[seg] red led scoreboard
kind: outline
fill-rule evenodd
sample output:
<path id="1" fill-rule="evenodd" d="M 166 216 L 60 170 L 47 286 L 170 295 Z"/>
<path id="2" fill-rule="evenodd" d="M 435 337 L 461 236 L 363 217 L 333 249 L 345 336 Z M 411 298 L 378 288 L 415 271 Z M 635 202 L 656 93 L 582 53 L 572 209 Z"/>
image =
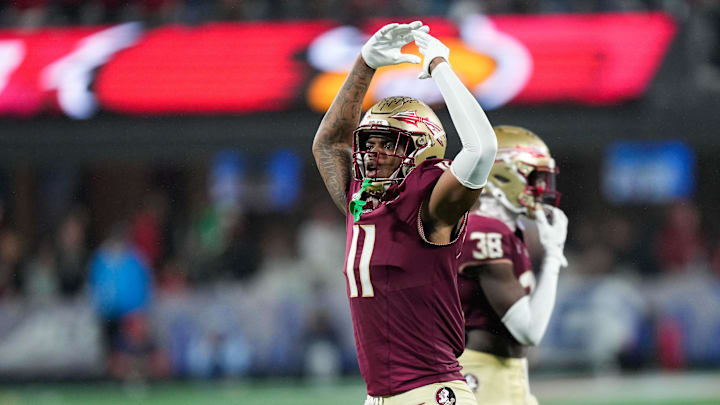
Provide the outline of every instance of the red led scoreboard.
<path id="1" fill-rule="evenodd" d="M 61 111 L 74 118 L 88 118 L 100 109 L 125 114 L 175 114 L 246 113 L 302 108 L 322 111 L 328 107 L 365 38 L 388 20 L 373 20 L 360 29 L 327 21 L 271 22 L 208 24 L 194 27 L 170 26 L 144 30 L 137 22 L 105 27 L 49 28 L 31 32 L 0 31 L 0 115 L 25 116 Z M 591 105 L 614 104 L 642 96 L 666 53 L 675 31 L 675 22 L 663 13 L 625 13 L 615 14 L 469 17 L 459 25 L 443 18 L 424 18 L 433 34 L 451 47 L 451 62 L 461 78 L 487 109 L 509 104 L 573 103 Z M 442 99 L 430 82 L 416 80 L 419 67 L 408 64 L 380 69 L 365 104 L 394 93 L 416 96 L 433 105 Z M 418 53 L 412 43 L 404 51 Z"/>

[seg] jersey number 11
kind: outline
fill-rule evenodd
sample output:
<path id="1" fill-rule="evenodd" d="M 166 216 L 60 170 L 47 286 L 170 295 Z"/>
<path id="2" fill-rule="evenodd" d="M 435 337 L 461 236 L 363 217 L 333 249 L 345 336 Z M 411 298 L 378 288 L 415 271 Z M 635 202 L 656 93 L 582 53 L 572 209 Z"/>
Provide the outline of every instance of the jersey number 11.
<path id="1" fill-rule="evenodd" d="M 375 237 L 375 225 L 353 225 L 352 241 L 348 254 L 346 271 L 350 292 L 350 298 L 358 297 L 358 289 L 355 277 L 355 258 L 357 249 L 359 233 L 359 228 L 363 229 L 365 236 L 359 263 L 359 269 L 360 281 L 362 292 L 362 297 L 373 297 L 374 293 L 370 277 L 370 263 L 374 247 Z"/>

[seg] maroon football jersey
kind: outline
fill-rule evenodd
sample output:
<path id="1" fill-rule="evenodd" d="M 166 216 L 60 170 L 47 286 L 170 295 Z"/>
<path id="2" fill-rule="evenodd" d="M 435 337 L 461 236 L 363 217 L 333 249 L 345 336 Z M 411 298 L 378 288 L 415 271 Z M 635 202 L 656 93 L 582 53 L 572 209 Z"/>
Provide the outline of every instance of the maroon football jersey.
<path id="1" fill-rule="evenodd" d="M 371 212 L 363 213 L 356 223 L 352 215 L 347 215 L 347 230 L 345 271 L 359 365 L 370 396 L 393 395 L 432 383 L 463 379 L 457 359 L 464 349 L 464 323 L 457 285 L 457 259 L 462 244 L 457 241 L 464 236 L 464 221 L 457 238 L 448 245 L 435 245 L 425 240 L 419 218 L 422 203 L 448 165 L 448 160 L 430 159 L 417 166 L 397 188 L 397 197 L 391 201 L 382 203 Z M 361 188 L 361 182 L 353 180 L 348 199 Z"/>
<path id="2" fill-rule="evenodd" d="M 459 269 L 459 287 L 466 325 L 466 329 L 480 329 L 515 340 L 494 310 L 487 299 L 477 279 L 470 279 L 463 276 L 463 269 L 470 266 L 476 266 L 496 262 L 506 262 L 511 264 L 515 275 L 528 294 L 534 289 L 535 279 L 528 251 L 522 239 L 522 232 L 518 229 L 515 233 L 502 221 L 485 216 L 481 212 L 475 211 L 469 214 L 466 238 L 463 243 Z"/>

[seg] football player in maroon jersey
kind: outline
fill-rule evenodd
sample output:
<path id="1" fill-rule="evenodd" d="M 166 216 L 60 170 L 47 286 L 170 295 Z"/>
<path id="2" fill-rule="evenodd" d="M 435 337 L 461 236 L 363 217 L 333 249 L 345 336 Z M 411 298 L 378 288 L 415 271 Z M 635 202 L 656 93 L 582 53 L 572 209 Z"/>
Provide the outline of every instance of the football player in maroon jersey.
<path id="1" fill-rule="evenodd" d="M 457 359 L 464 347 L 464 324 L 457 286 L 457 261 L 468 211 L 480 195 L 495 157 L 497 145 L 493 129 L 479 105 L 448 64 L 449 49 L 428 33 L 428 28 L 419 22 L 408 24 L 388 24 L 368 40 L 318 128 L 313 144 L 313 152 L 319 171 L 334 202 L 346 216 L 347 227 L 345 273 L 360 369 L 367 386 L 366 404 L 402 405 L 433 404 L 440 400 L 458 405 L 475 404 L 475 399 L 462 377 Z M 390 97 L 375 103 L 360 121 L 362 102 L 377 67 L 407 62 L 421 63 L 420 57 L 401 53 L 400 49 L 413 39 L 424 56 L 420 78 L 432 78 L 441 91 L 462 144 L 462 149 L 452 162 L 443 158 L 447 140 L 441 123 L 429 107 L 417 99 L 406 97 Z"/>
<path id="2" fill-rule="evenodd" d="M 460 263 L 459 285 L 466 324 L 466 348 L 460 360 L 466 380 L 475 393 L 479 403 L 492 405 L 511 404 L 533 405 L 537 403 L 528 386 L 526 355 L 528 347 L 537 345 L 546 330 L 554 304 L 559 269 L 567 265 L 563 252 L 568 220 L 557 206 L 559 195 L 554 188 L 555 162 L 544 142 L 535 134 L 523 128 L 511 126 L 499 126 L 495 128 L 498 145 L 497 157 L 489 177 L 486 192 L 479 198 L 479 209 L 470 213 Z M 545 250 L 537 284 L 523 237 L 523 227 L 518 221 L 521 214 L 536 221 L 539 239 Z"/>

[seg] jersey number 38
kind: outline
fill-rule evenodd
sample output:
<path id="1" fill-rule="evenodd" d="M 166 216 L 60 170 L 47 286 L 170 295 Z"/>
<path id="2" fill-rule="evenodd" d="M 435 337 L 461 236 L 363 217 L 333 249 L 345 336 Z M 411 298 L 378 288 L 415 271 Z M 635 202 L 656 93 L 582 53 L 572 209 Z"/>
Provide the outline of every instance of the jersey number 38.
<path id="1" fill-rule="evenodd" d="M 503 257 L 502 242 L 502 234 L 493 232 L 488 233 L 480 232 L 473 232 L 469 235 L 471 240 L 477 240 L 476 248 L 473 251 L 473 257 L 477 260 L 495 259 Z"/>

